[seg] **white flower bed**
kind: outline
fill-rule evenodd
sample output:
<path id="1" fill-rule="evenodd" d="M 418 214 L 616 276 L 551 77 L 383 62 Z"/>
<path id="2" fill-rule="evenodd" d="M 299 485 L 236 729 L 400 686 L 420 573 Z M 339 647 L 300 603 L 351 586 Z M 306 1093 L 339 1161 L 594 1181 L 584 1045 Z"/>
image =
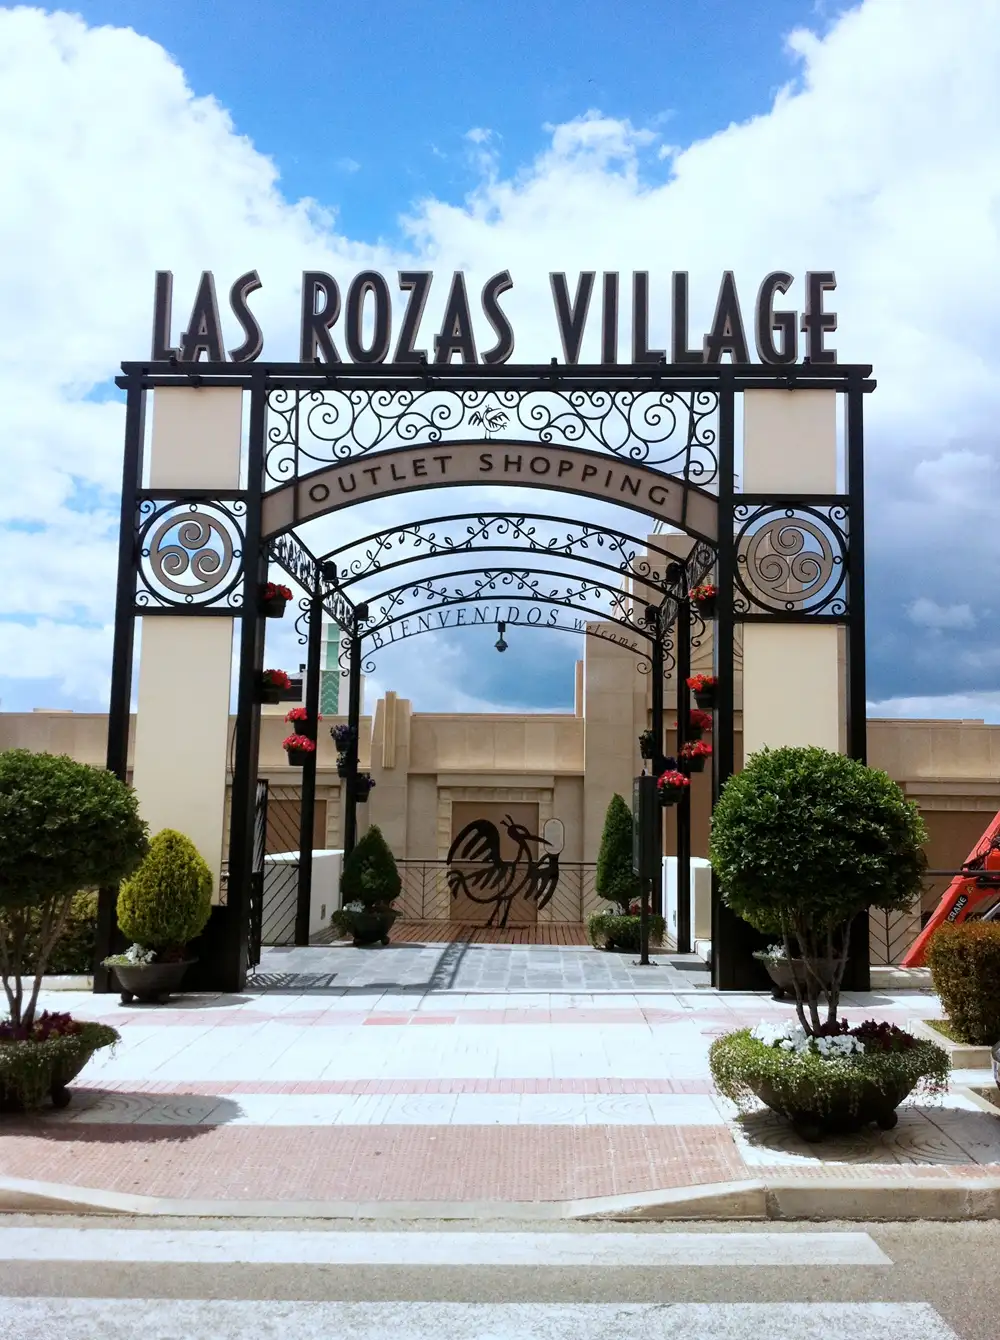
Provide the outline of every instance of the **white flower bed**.
<path id="1" fill-rule="evenodd" d="M 829 1059 L 835 1059 L 865 1052 L 864 1044 L 857 1038 L 849 1034 L 824 1037 L 812 1037 L 800 1025 L 788 1023 L 776 1024 L 763 1021 L 752 1030 L 751 1036 L 768 1046 L 799 1055 L 810 1053 Z"/>

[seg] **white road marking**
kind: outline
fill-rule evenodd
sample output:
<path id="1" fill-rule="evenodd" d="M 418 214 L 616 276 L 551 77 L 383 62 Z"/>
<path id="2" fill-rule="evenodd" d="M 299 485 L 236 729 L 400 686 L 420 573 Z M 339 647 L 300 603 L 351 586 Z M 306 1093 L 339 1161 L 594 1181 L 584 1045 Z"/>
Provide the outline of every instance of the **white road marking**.
<path id="1" fill-rule="evenodd" d="M 0 1334 L 31 1340 L 137 1340 L 190 1340 L 206 1336 L 214 1340 L 383 1340 L 390 1335 L 396 1340 L 560 1340 L 760 1340 L 922 1340 L 959 1340 L 928 1303 L 828 1303 L 570 1304 L 468 1304 L 429 1302 L 333 1302 L 118 1299 L 0 1298 Z"/>
<path id="2" fill-rule="evenodd" d="M 0 1261 L 195 1263 L 415 1266 L 601 1266 L 605 1267 L 832 1266 L 887 1266 L 892 1261 L 865 1231 L 673 1233 L 597 1232 L 428 1232 L 198 1230 L 0 1227 Z"/>

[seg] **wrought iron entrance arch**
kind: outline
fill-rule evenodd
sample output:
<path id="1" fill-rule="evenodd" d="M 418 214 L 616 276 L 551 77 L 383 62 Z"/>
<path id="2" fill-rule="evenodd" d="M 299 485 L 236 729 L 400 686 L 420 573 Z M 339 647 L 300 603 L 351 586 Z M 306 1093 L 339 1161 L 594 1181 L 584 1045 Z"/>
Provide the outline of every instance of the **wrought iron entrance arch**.
<path id="1" fill-rule="evenodd" d="M 256 690 L 263 657 L 264 625 L 256 597 L 272 558 L 303 579 L 317 628 L 326 609 L 360 649 L 364 606 L 340 586 L 340 572 L 310 554 L 295 531 L 302 522 L 331 512 L 343 493 L 345 507 L 406 488 L 473 484 L 472 471 L 496 483 L 537 486 L 516 474 L 536 474 L 538 487 L 580 492 L 672 525 L 715 546 L 719 605 L 714 630 L 717 688 L 713 788 L 716 793 L 734 767 L 733 658 L 735 623 L 763 620 L 837 622 L 848 630 L 848 751 L 865 757 L 862 397 L 875 386 L 867 366 L 830 364 L 790 366 L 691 364 L 476 366 L 181 363 L 125 363 L 117 383 L 128 396 L 107 766 L 126 777 L 135 619 L 163 613 L 235 618 L 240 620 L 238 703 L 234 738 L 228 904 L 217 916 L 218 984 L 237 987 L 245 974 L 259 727 Z M 846 403 L 847 491 L 822 498 L 738 493 L 735 478 L 735 396 L 752 389 L 839 391 Z M 217 490 L 143 487 L 144 418 L 148 391 L 171 387 L 240 388 L 250 408 L 244 488 Z M 713 977 L 721 987 L 750 984 L 741 964 L 744 941 L 716 902 Z M 110 947 L 114 932 L 114 897 L 106 891 L 101 900 L 99 943 Z M 525 455 L 526 466 L 505 468 L 504 453 Z M 659 617 L 675 622 L 665 595 Z M 533 471 L 527 454 L 552 462 Z M 678 601 L 677 636 L 687 603 Z M 449 479 L 450 457 L 464 463 Z"/>

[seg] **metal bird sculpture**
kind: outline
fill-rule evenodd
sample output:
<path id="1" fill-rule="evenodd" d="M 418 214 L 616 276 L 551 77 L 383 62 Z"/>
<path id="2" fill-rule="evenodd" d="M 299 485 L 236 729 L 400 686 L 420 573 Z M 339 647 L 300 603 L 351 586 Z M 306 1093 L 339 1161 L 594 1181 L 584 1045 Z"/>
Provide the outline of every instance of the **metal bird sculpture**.
<path id="1" fill-rule="evenodd" d="M 505 929 L 514 901 L 519 897 L 531 899 L 539 909 L 544 908 L 552 898 L 559 880 L 559 855 L 561 846 L 515 822 L 509 814 L 502 821 L 509 836 L 518 848 L 512 860 L 504 860 L 500 850 L 500 834 L 495 824 L 484 818 L 471 821 L 456 836 L 449 851 L 447 881 L 453 899 L 463 894 L 475 903 L 494 906 L 486 925 Z M 531 844 L 553 848 L 536 857 L 532 852 Z"/>

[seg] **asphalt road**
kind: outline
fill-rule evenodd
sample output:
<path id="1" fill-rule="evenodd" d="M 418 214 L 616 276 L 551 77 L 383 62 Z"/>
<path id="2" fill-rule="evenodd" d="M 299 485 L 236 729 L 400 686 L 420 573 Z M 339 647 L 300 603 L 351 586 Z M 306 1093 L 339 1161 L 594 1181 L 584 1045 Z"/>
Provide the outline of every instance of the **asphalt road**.
<path id="1" fill-rule="evenodd" d="M 0 1337 L 4 1340 L 263 1340 L 431 1340 L 786 1340 L 994 1340 L 1000 1332 L 1000 1224 L 639 1224 L 491 1225 L 488 1231 L 474 1224 L 321 1223 L 0 1216 Z"/>

